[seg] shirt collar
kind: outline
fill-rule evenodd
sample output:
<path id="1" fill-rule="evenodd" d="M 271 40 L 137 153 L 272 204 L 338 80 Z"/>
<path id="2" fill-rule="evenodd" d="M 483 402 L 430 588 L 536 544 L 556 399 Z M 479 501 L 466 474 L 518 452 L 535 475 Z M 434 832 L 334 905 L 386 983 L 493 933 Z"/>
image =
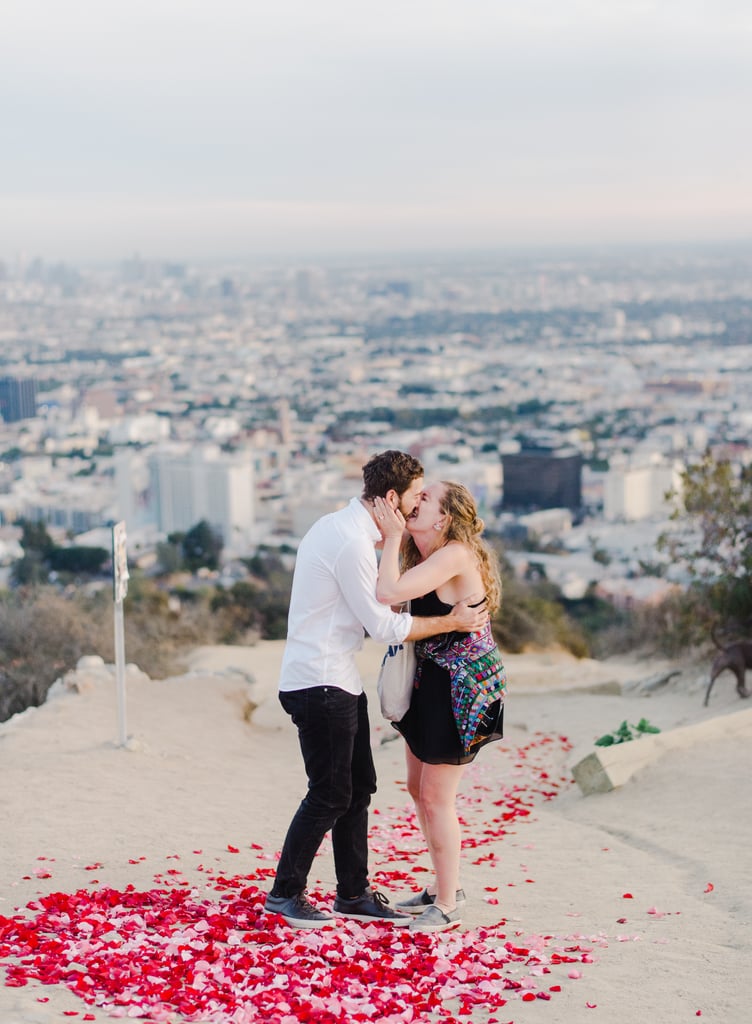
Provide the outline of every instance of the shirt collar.
<path id="1" fill-rule="evenodd" d="M 361 502 L 360 498 L 352 498 L 350 502 L 350 507 L 358 523 L 365 529 L 368 534 L 369 538 L 373 540 L 374 544 L 382 539 L 381 533 L 370 514 Z"/>

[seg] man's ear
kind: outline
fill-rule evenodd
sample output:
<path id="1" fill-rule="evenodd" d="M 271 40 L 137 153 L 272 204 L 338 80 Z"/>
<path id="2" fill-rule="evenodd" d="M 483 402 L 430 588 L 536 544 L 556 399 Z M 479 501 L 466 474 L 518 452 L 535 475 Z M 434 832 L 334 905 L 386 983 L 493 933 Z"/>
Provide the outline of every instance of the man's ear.
<path id="1" fill-rule="evenodd" d="M 385 497 L 385 501 L 389 504 L 391 508 L 395 510 L 399 508 L 400 503 L 400 499 L 398 494 L 395 489 L 389 489 L 386 493 Z"/>

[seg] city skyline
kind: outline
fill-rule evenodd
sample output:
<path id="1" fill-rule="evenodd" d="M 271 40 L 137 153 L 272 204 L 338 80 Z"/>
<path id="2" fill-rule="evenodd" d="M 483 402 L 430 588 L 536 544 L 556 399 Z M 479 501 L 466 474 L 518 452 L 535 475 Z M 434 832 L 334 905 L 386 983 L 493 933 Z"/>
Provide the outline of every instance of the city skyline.
<path id="1" fill-rule="evenodd" d="M 114 7 L 76 0 L 60 8 L 44 0 L 8 0 L 0 54 L 4 70 L 3 111 L 7 146 L 0 178 L 1 259 L 40 255 L 53 259 L 112 260 L 138 250 L 145 258 L 224 259 L 350 251 L 367 253 L 592 244 L 718 242 L 752 239 L 752 141 L 743 129 L 752 88 L 752 14 L 740 1 L 595 4 L 592 0 L 537 0 L 520 9 L 505 0 L 359 4 L 325 0 L 314 6 L 295 0 L 274 3 L 137 1 Z"/>

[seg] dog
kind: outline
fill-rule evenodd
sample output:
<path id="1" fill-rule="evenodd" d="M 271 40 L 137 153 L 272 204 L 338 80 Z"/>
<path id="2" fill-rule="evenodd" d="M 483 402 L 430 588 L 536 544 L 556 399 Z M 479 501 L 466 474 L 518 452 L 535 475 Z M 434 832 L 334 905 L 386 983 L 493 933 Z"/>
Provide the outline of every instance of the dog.
<path id="1" fill-rule="evenodd" d="M 751 695 L 745 684 L 746 668 L 752 668 L 752 640 L 733 642 L 725 647 L 721 647 L 711 666 L 710 680 L 703 705 L 708 706 L 711 690 L 716 679 L 721 673 L 727 669 L 733 672 L 737 680 L 736 688 L 740 697 L 745 698 Z"/>

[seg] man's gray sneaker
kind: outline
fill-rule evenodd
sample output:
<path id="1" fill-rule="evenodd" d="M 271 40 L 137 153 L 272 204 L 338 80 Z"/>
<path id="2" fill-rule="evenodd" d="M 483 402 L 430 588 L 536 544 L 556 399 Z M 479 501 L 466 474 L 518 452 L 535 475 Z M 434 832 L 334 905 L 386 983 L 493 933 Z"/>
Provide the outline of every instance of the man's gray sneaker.
<path id="1" fill-rule="evenodd" d="M 435 896 L 428 893 L 426 888 L 422 892 L 396 904 L 396 908 L 399 912 L 414 915 L 422 914 L 426 908 L 433 905 L 435 901 Z M 466 903 L 466 896 L 463 889 L 456 890 L 456 904 L 457 908 L 463 908 Z"/>
<path id="2" fill-rule="evenodd" d="M 460 910 L 456 908 L 452 911 L 446 913 L 433 903 L 417 917 L 413 918 L 409 926 L 409 931 L 420 932 L 438 932 L 457 927 L 461 922 Z"/>
<path id="3" fill-rule="evenodd" d="M 280 914 L 290 926 L 297 928 L 314 929 L 336 924 L 331 914 L 319 910 L 309 901 L 304 893 L 299 893 L 289 897 L 275 896 L 269 894 L 266 898 L 264 909 L 271 914 Z"/>
<path id="4" fill-rule="evenodd" d="M 360 897 L 356 897 L 351 899 L 337 896 L 332 907 L 335 915 L 351 919 L 368 922 L 381 921 L 397 926 L 405 926 L 410 923 L 411 917 L 404 913 L 397 913 L 388 905 L 388 901 L 382 893 L 373 891 L 369 885 Z"/>

